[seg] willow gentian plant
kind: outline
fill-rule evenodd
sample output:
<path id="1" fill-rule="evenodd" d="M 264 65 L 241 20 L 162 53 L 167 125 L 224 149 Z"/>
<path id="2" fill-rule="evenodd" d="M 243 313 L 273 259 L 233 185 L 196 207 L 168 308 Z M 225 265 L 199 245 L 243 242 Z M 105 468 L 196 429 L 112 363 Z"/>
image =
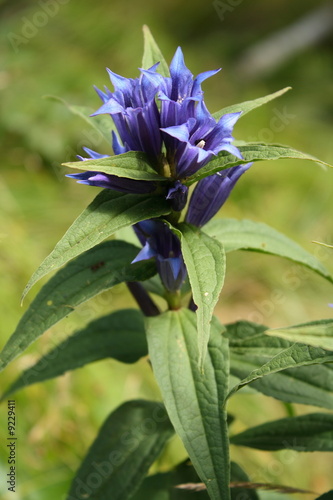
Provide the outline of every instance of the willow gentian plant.
<path id="1" fill-rule="evenodd" d="M 3 397 L 25 386 L 51 378 L 97 360 L 113 358 L 124 363 L 133 363 L 147 355 L 162 395 L 162 401 L 128 400 L 111 413 L 102 426 L 74 478 L 67 499 L 121 500 L 209 498 L 215 500 L 270 498 L 266 488 L 277 488 L 290 494 L 303 486 L 299 482 L 287 487 L 252 483 L 243 469 L 230 458 L 230 444 L 271 451 L 289 448 L 300 451 L 333 451 L 333 414 L 326 411 L 279 419 L 235 433 L 232 425 L 237 416 L 228 416 L 228 403 L 231 397 L 251 383 L 252 394 L 261 393 L 290 405 L 297 403 L 333 410 L 333 349 L 332 338 L 333 320 L 325 320 L 272 330 L 267 326 L 244 321 L 223 325 L 212 315 L 224 282 L 227 253 L 240 249 L 280 256 L 307 267 L 332 283 L 333 277 L 317 259 L 294 242 L 267 225 L 247 220 L 213 218 L 225 203 L 236 183 L 255 162 L 288 158 L 321 161 L 287 146 L 253 143 L 233 144 L 233 127 L 243 115 L 287 92 L 288 88 L 262 98 L 230 106 L 212 114 L 205 105 L 202 83 L 219 70 L 207 71 L 194 77 L 185 64 L 181 48 L 177 49 L 169 68 L 149 31 L 145 28 L 145 51 L 139 75 L 131 80 L 108 70 L 114 90 L 96 89 L 102 103 L 94 115 L 108 115 L 114 155 L 85 148 L 85 154 L 66 166 L 81 171 L 68 176 L 84 184 L 102 189 L 69 229 L 32 277 L 25 291 L 50 271 L 57 271 L 32 302 L 1 354 L 0 363 L 3 368 L 49 328 L 68 315 L 80 304 L 119 283 L 126 282 L 139 307 L 135 309 L 123 309 L 94 320 L 22 373 Z M 146 476 L 173 433 L 179 434 L 190 458 L 172 470 Z M 114 237 L 124 227 L 133 227 L 137 244 Z M 95 126 L 105 135 L 105 122 L 92 117 Z"/>

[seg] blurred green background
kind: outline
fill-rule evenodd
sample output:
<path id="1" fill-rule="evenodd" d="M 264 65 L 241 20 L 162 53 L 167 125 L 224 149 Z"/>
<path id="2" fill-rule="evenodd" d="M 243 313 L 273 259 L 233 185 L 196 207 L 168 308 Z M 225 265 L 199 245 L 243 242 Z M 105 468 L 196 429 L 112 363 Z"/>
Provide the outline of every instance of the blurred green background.
<path id="1" fill-rule="evenodd" d="M 289 85 L 294 89 L 281 98 L 253 112 L 240 121 L 235 130 L 236 139 L 285 143 L 332 163 L 333 84 L 332 37 L 333 16 L 331 3 L 312 0 L 252 0 L 228 0 L 217 2 L 166 0 L 98 0 L 38 0 L 1 0 L 0 4 L 2 45 L 0 54 L 1 134 L 0 205 L 0 260 L 1 346 L 6 342 L 28 304 L 41 286 L 37 285 L 20 309 L 20 295 L 29 277 L 74 219 L 98 192 L 95 188 L 81 186 L 66 178 L 60 163 L 74 159 L 84 145 L 102 152 L 111 152 L 107 143 L 100 143 L 90 127 L 59 104 L 43 99 L 47 95 L 57 95 L 72 103 L 97 109 L 99 101 L 91 86 L 108 84 L 105 66 L 127 77 L 137 77 L 143 50 L 141 26 L 148 23 L 168 62 L 179 44 L 183 49 L 187 65 L 194 74 L 222 66 L 224 70 L 204 84 L 206 101 L 211 112 L 231 104 L 262 96 Z M 104 418 L 122 401 L 137 397 L 160 398 L 146 360 L 127 367 L 114 361 L 100 362 L 46 383 L 33 386 L 15 395 L 18 419 L 18 494 L 7 492 L 5 481 L 0 486 L 4 499 L 37 500 L 63 498 L 73 475 Z M 312 239 L 333 243 L 332 207 L 333 171 L 302 161 L 258 162 L 242 179 L 222 211 L 223 216 L 260 220 L 286 233 L 315 254 L 333 271 L 333 254 L 313 244 Z M 217 312 L 222 321 L 231 322 L 241 318 L 278 326 L 331 317 L 332 287 L 322 279 L 292 264 L 272 257 L 236 252 L 228 258 L 228 274 Z M 239 449 L 232 454 L 247 469 L 253 481 L 270 481 L 323 492 L 333 487 L 330 477 L 333 461 L 329 454 L 297 454 L 292 451 L 270 454 Z M 135 305 L 124 287 L 120 286 L 84 305 L 46 334 L 0 376 L 2 390 L 24 369 L 66 336 L 89 320 L 110 310 Z M 287 415 L 282 403 L 259 396 L 235 396 L 230 408 L 239 419 L 235 429 Z M 180 443 L 174 438 L 157 467 L 164 470 L 185 456 Z M 0 478 L 7 473 L 7 453 L 5 445 L 6 409 L 4 404 L 0 409 Z M 296 414 L 312 409 L 297 406 Z"/>

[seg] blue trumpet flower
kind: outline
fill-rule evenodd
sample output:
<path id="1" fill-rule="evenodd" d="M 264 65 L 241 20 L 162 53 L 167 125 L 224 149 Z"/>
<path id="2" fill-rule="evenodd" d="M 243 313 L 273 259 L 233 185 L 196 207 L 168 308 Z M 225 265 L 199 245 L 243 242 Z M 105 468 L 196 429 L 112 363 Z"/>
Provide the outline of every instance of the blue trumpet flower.
<path id="1" fill-rule="evenodd" d="M 223 205 L 229 196 L 236 183 L 243 173 L 251 167 L 252 163 L 248 163 L 226 169 L 211 176 L 205 178 L 199 181 L 194 190 L 191 197 L 186 217 L 187 222 L 196 226 L 201 227 L 207 223 L 219 210 Z"/>
<path id="2" fill-rule="evenodd" d="M 194 173 L 207 163 L 215 155 L 224 149 L 241 158 L 241 154 L 237 148 L 231 145 L 233 138 L 231 134 L 234 125 L 241 113 L 233 113 L 225 115 L 217 122 L 210 114 L 203 102 L 202 82 L 217 73 L 219 70 L 208 71 L 200 74 L 195 78 L 186 66 L 181 49 L 178 48 L 170 65 L 170 77 L 164 77 L 157 72 L 158 63 L 147 70 L 141 69 L 141 76 L 135 79 L 127 79 L 108 70 L 114 89 L 112 93 L 106 86 L 104 91 L 96 89 L 104 104 L 93 115 L 110 114 L 118 131 L 119 137 L 113 132 L 113 148 L 116 155 L 132 150 L 145 152 L 157 170 L 163 165 L 163 145 L 166 160 L 170 167 L 171 176 L 179 180 Z M 159 107 L 156 101 L 160 101 Z"/>
<path id="3" fill-rule="evenodd" d="M 210 161 L 215 156 L 221 151 L 226 150 L 241 159 L 242 157 L 239 151 L 235 146 L 231 145 L 233 138 L 231 134 L 233 128 L 241 113 L 233 113 L 222 116 L 218 122 L 211 116 L 202 100 L 196 107 L 194 117 L 190 117 L 186 122 L 179 125 L 163 128 L 162 131 L 176 139 L 175 152 L 174 160 L 176 167 L 177 176 L 181 178 L 188 177 L 196 172 Z"/>
<path id="4" fill-rule="evenodd" d="M 171 208 L 178 212 L 186 205 L 187 189 L 181 181 L 199 170 L 221 151 L 225 150 L 241 158 L 239 150 L 232 143 L 232 130 L 241 113 L 233 113 L 222 116 L 218 122 L 210 114 L 203 101 L 202 82 L 220 70 L 209 71 L 199 74 L 195 79 L 185 64 L 182 52 L 178 47 L 170 65 L 170 77 L 164 77 L 157 72 L 158 63 L 147 70 L 142 69 L 139 77 L 134 79 L 122 77 L 108 70 L 114 89 L 112 93 L 106 86 L 104 91 L 95 88 L 103 103 L 93 115 L 110 114 L 117 129 L 117 135 L 113 130 L 112 135 L 113 148 L 116 155 L 131 151 L 141 151 L 147 154 L 152 166 L 160 173 L 169 171 L 171 186 L 166 193 L 166 198 L 170 200 Z M 98 172 L 89 172 L 68 175 L 82 183 L 130 193 L 148 193 L 155 190 L 156 186 L 153 182 L 127 179 Z M 90 158 L 104 158 L 109 155 L 102 155 L 84 147 Z"/>

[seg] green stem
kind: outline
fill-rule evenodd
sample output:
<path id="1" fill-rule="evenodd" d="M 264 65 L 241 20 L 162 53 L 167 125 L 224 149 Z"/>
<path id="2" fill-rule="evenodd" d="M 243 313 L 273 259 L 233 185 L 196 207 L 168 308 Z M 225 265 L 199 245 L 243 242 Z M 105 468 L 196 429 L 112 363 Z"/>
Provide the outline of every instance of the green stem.
<path id="1" fill-rule="evenodd" d="M 173 226 L 177 224 L 180 218 L 181 214 L 181 212 L 172 211 L 172 212 L 164 218 Z"/>
<path id="2" fill-rule="evenodd" d="M 170 292 L 166 291 L 164 295 L 165 298 L 169 306 L 169 309 L 172 310 L 177 310 L 181 308 L 181 296 L 180 291 L 172 292 Z"/>

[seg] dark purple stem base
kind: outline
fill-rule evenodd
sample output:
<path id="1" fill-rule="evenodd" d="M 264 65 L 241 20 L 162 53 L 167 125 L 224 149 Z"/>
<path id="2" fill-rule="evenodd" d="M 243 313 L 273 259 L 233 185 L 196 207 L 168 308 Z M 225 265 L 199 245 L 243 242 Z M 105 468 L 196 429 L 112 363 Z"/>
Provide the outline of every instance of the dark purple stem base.
<path id="1" fill-rule="evenodd" d="M 147 292 L 144 288 L 141 283 L 135 282 L 126 282 L 127 286 L 129 290 L 139 306 L 144 315 L 148 317 L 160 315 L 160 311 Z"/>

